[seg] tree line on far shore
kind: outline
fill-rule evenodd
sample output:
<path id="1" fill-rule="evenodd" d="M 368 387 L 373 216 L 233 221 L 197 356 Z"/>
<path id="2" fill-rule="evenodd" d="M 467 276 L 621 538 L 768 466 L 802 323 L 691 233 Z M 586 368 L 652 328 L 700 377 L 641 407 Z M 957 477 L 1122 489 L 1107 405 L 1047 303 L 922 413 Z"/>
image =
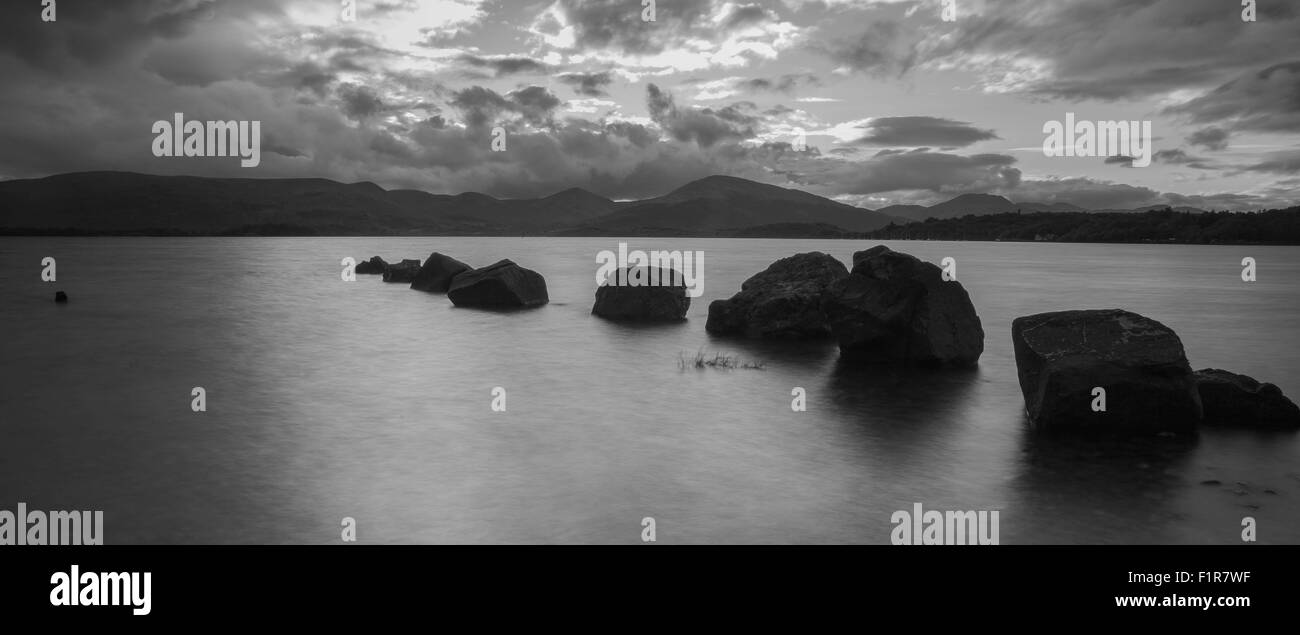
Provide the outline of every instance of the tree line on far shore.
<path id="1" fill-rule="evenodd" d="M 890 240 L 961 240 L 1136 243 L 1185 243 L 1200 244 L 1233 243 L 1300 244 L 1300 206 L 1254 212 L 1182 212 L 1167 208 L 1142 212 L 1059 212 L 1005 213 L 985 215 L 967 215 L 963 217 L 903 224 L 891 224 L 878 230 L 856 235 L 860 238 Z"/>

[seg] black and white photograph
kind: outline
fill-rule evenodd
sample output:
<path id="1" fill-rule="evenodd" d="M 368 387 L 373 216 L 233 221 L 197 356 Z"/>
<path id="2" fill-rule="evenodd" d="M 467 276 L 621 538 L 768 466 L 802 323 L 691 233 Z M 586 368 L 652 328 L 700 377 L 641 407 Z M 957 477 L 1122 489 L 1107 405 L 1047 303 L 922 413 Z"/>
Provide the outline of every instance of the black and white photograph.
<path id="1" fill-rule="evenodd" d="M 329 547 L 322 555 L 375 545 L 876 546 L 882 559 L 905 545 L 1275 548 L 1300 545 L 1300 360 L 1300 2 L 1286 0 L 3 0 L 0 36 L 0 553 L 91 547 Z M 62 560 L 31 585 L 54 609 L 110 603 L 107 582 Z M 1185 564 L 1186 571 L 1116 572 L 1133 595 L 1160 595 L 1227 580 Z M 1213 612 L 1249 607 L 1249 599 L 1217 593 L 1171 601 Z M 119 601 L 147 615 L 148 584 L 127 575 Z"/>

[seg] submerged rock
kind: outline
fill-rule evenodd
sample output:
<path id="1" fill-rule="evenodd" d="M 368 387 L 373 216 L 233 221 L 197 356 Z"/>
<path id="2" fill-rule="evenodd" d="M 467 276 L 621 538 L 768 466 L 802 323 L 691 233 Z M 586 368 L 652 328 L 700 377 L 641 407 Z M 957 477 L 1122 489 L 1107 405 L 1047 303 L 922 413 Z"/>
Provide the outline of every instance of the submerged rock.
<path id="1" fill-rule="evenodd" d="M 429 292 L 444 293 L 449 289 L 454 278 L 459 274 L 474 269 L 467 264 L 455 259 L 434 251 L 424 262 L 411 284 L 411 289 Z"/>
<path id="2" fill-rule="evenodd" d="M 383 275 L 383 281 L 397 283 L 408 283 L 413 282 L 421 267 L 419 259 L 404 259 L 399 263 L 388 265 Z"/>
<path id="3" fill-rule="evenodd" d="M 380 256 L 375 256 L 370 259 L 357 264 L 354 270 L 356 274 L 371 274 L 380 275 L 386 272 L 388 265 Z"/>
<path id="4" fill-rule="evenodd" d="M 836 258 L 821 252 L 799 254 L 776 261 L 763 271 L 749 278 L 742 284 L 740 292 L 725 300 L 716 300 L 710 304 L 706 330 L 713 333 L 742 335 L 749 338 L 810 339 L 830 336 L 830 329 L 821 308 L 821 296 L 829 284 L 848 275 L 848 269 Z"/>
<path id="5" fill-rule="evenodd" d="M 939 267 L 910 255 L 893 251 L 883 245 L 854 254 L 852 274 L 836 280 L 826 289 L 821 307 L 845 357 L 869 361 L 895 361 L 936 366 L 968 366 L 976 364 L 983 351 L 984 335 L 981 323 L 967 292 L 958 281 L 944 281 Z"/>
<path id="6" fill-rule="evenodd" d="M 1218 369 L 1203 369 L 1195 372 L 1195 380 L 1203 407 L 1204 421 L 1207 425 L 1235 426 L 1268 429 L 1300 429 L 1300 408 L 1283 394 L 1275 384 L 1261 383 L 1250 377 Z"/>
<path id="7" fill-rule="evenodd" d="M 540 274 L 521 267 L 507 258 L 488 266 L 458 274 L 453 281 L 447 296 L 456 306 L 478 307 L 497 307 L 502 308 L 539 306 L 549 302 L 545 280 Z"/>
<path id="8" fill-rule="evenodd" d="M 1049 430 L 1072 429 L 1126 432 L 1191 432 L 1202 417 L 1202 408 L 1195 381 L 1181 341 L 1171 329 L 1156 321 L 1122 309 L 1053 312 L 1020 317 L 1012 322 L 1012 336 L 1019 379 L 1030 423 L 1036 428 Z M 1104 388 L 1105 411 L 1094 411 L 1095 388 Z"/>
<path id="9" fill-rule="evenodd" d="M 615 278 L 600 286 L 596 291 L 592 314 L 612 320 L 637 321 L 675 321 L 684 320 L 691 301 L 681 272 L 663 268 L 631 267 L 615 273 Z"/>

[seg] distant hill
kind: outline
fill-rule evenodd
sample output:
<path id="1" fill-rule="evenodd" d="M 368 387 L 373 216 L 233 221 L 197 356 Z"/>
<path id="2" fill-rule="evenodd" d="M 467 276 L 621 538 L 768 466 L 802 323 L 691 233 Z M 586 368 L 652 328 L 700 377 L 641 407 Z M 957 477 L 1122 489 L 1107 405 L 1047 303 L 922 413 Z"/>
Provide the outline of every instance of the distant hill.
<path id="1" fill-rule="evenodd" d="M 995 194 L 964 194 L 933 206 L 895 205 L 873 211 L 841 203 L 809 193 L 722 175 L 698 179 L 662 196 L 636 201 L 617 202 L 576 187 L 537 199 L 498 199 L 482 193 L 438 194 L 409 189 L 387 190 L 371 182 L 346 184 L 326 179 L 264 179 L 161 176 L 122 172 L 85 172 L 0 182 L 0 234 L 293 235 L 483 235 L 829 237 L 887 230 L 892 235 L 932 236 L 958 227 L 997 239 L 992 227 L 1023 228 L 1051 220 L 1079 224 L 1083 216 L 1137 216 L 1167 209 L 1161 206 L 1090 213 L 1068 202 L 1016 203 Z M 990 224 L 931 225 L 934 221 L 959 220 L 970 215 L 1000 217 Z M 1179 207 L 1173 212 L 1211 214 L 1197 208 Z M 1030 221 L 1001 218 L 1020 215 L 1034 216 Z M 1062 231 L 1051 229 L 1038 234 L 1062 235 Z M 898 229 L 918 225 L 912 234 Z M 1090 236 L 1107 232 L 1089 229 Z"/>
<path id="2" fill-rule="evenodd" d="M 437 194 L 414 190 L 386 190 L 372 183 L 344 184 L 325 179 L 235 179 L 150 175 L 120 172 L 88 172 L 0 182 L 0 233 L 316 235 L 544 235 L 548 234 L 647 235 L 727 235 L 755 227 L 785 224 L 832 225 L 843 231 L 868 231 L 888 225 L 895 218 L 804 192 L 726 176 L 705 177 L 658 198 L 619 203 L 576 187 L 540 199 L 498 199 L 481 193 Z"/>
<path id="3" fill-rule="evenodd" d="M 948 201 L 931 206 L 928 210 L 928 217 L 942 219 L 963 216 L 969 214 L 994 214 L 1015 211 L 1016 207 L 1011 201 L 1001 196 L 986 194 L 962 194 Z"/>
<path id="4" fill-rule="evenodd" d="M 663 196 L 627 204 L 613 213 L 599 219 L 592 226 L 616 235 L 639 235 L 646 231 L 658 236 L 665 230 L 713 235 L 742 228 L 789 223 L 833 225 L 848 231 L 868 231 L 886 226 L 893 220 L 888 215 L 840 203 L 809 193 L 727 176 L 711 176 L 690 183 Z"/>

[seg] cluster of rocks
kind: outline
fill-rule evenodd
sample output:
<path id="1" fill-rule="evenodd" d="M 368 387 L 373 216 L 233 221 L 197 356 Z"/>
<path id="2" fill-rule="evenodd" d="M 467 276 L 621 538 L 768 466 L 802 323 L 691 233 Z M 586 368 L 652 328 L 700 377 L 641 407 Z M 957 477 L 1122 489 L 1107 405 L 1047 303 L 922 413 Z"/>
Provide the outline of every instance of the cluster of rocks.
<path id="1" fill-rule="evenodd" d="M 1013 321 L 1012 338 L 1020 383 L 1030 424 L 1044 430 L 1093 430 L 1109 432 L 1191 432 L 1198 424 L 1273 429 L 1300 429 L 1300 409 L 1273 384 L 1260 383 L 1249 377 L 1218 369 L 1192 370 L 1177 333 L 1158 321 L 1122 309 L 1051 312 L 1021 317 Z M 1099 395 L 1105 395 L 1105 409 L 1095 407 Z"/>
<path id="2" fill-rule="evenodd" d="M 395 264 L 389 264 L 377 256 L 358 264 L 354 270 L 359 274 L 380 274 L 385 282 L 409 283 L 411 289 L 434 293 L 445 293 L 456 306 L 492 308 L 519 308 L 540 306 L 550 302 L 544 278 L 536 272 L 526 269 L 507 259 L 478 269 L 449 256 L 434 252 L 422 264 L 419 260 L 405 259 Z"/>
<path id="3" fill-rule="evenodd" d="M 1139 433 L 1191 432 L 1200 424 L 1278 429 L 1300 429 L 1300 409 L 1274 385 L 1220 369 L 1192 370 L 1179 337 L 1165 325 L 1132 312 L 1110 309 L 1054 312 L 1020 317 L 1013 321 L 1012 336 L 1019 381 L 1031 426 L 1042 430 Z M 886 362 L 938 367 L 968 367 L 976 364 L 984 349 L 984 331 L 967 291 L 957 280 L 945 280 L 940 267 L 882 246 L 855 253 L 851 271 L 829 254 L 814 252 L 783 258 L 746 280 L 734 297 L 710 303 L 707 331 L 751 338 L 801 340 L 833 337 L 838 342 L 842 359 L 852 362 Z M 1105 408 L 1097 408 L 1098 388 L 1104 389 Z"/>
<path id="4" fill-rule="evenodd" d="M 728 299 L 711 303 L 706 328 L 710 332 L 768 339 L 814 339 L 834 336 L 845 359 L 868 362 L 899 362 L 927 366 L 961 367 L 975 365 L 984 349 L 984 331 L 965 287 L 955 280 L 944 280 L 942 270 L 936 265 L 880 246 L 854 254 L 852 271 L 834 257 L 820 252 L 799 254 L 779 260 L 744 282 L 739 293 Z"/>

